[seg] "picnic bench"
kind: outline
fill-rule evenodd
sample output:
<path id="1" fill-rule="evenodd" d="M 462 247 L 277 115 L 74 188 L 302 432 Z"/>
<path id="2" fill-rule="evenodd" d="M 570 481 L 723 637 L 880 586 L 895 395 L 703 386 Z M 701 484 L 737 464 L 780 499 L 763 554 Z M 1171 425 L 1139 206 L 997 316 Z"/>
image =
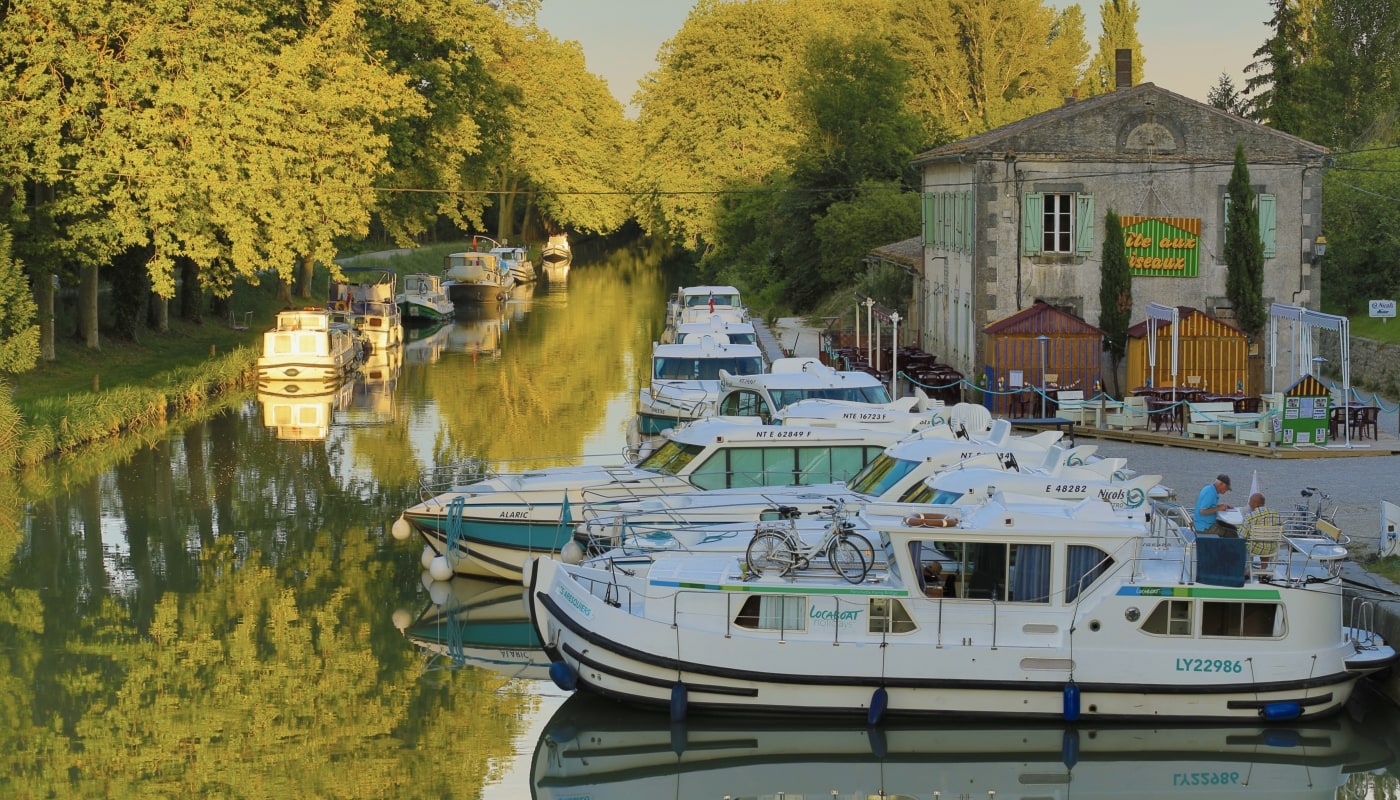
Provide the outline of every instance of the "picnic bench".
<path id="1" fill-rule="evenodd" d="M 1189 417 L 1184 430 L 1189 439 L 1197 436 L 1222 440 L 1228 436 L 1234 437 L 1242 422 L 1257 420 L 1258 416 L 1253 414 L 1243 415 L 1235 413 L 1233 401 L 1209 401 L 1196 403 L 1187 403 Z"/>
<path id="2" fill-rule="evenodd" d="M 1061 390 L 1056 392 L 1055 399 L 1057 406 L 1056 413 L 1058 417 L 1073 421 L 1077 424 L 1083 425 L 1087 423 L 1086 415 L 1092 413 L 1087 406 L 1089 402 L 1085 398 L 1083 391 L 1079 390 Z"/>
<path id="3" fill-rule="evenodd" d="M 1123 430 L 1146 429 L 1148 425 L 1148 398 L 1144 396 L 1129 396 L 1119 403 L 1115 403 L 1118 407 L 1115 412 L 1107 414 L 1104 420 L 1104 428 L 1119 428 Z"/>

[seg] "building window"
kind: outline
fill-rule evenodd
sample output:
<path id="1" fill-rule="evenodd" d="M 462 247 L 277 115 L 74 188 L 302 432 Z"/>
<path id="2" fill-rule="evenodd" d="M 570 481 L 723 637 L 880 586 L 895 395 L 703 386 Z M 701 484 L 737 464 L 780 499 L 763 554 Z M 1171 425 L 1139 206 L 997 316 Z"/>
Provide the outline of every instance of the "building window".
<path id="1" fill-rule="evenodd" d="M 1042 252 L 1049 253 L 1072 253 L 1072 196 L 1068 194 L 1047 194 L 1043 196 Z"/>
<path id="2" fill-rule="evenodd" d="M 1022 199 L 1022 225 L 1021 246 L 1024 255 L 1088 255 L 1093 249 L 1094 208 L 1093 195 L 1069 193 L 1026 193 Z"/>

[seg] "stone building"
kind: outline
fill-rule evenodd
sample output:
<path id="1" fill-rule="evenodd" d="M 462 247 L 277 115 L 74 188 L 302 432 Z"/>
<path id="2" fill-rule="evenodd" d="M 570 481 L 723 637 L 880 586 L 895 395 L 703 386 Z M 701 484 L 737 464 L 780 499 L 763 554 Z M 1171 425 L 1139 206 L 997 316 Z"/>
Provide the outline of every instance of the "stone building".
<path id="1" fill-rule="evenodd" d="M 1146 303 L 1197 308 L 1227 321 L 1234 318 L 1226 297 L 1224 252 L 1227 191 L 1237 143 L 1242 143 L 1258 205 L 1265 254 L 1263 300 L 1317 308 L 1321 274 L 1313 262 L 1314 244 L 1320 234 L 1321 190 L 1326 149 L 1147 83 L 1082 100 L 919 154 L 914 163 L 923 173 L 923 264 L 913 304 L 920 309 L 920 339 L 943 360 L 968 375 L 984 373 L 989 355 L 979 351 L 985 326 L 1042 300 L 1098 325 L 1100 273 L 1106 214 L 1111 209 L 1122 217 L 1132 273 L 1132 321 L 1144 319 Z"/>

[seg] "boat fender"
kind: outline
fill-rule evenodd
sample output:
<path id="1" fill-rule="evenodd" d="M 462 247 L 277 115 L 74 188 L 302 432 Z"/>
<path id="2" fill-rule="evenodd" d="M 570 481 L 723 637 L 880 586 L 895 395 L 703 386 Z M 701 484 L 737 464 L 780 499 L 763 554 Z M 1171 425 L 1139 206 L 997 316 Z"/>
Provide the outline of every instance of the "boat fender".
<path id="1" fill-rule="evenodd" d="M 673 687 L 671 692 L 670 707 L 670 719 L 672 723 L 684 722 L 687 714 L 687 690 L 683 683 L 677 682 Z"/>
<path id="2" fill-rule="evenodd" d="M 1062 737 L 1062 762 L 1067 768 L 1072 769 L 1077 765 L 1080 749 L 1080 739 L 1078 730 L 1073 728 L 1064 730 Z"/>
<path id="3" fill-rule="evenodd" d="M 939 528 L 956 527 L 957 519 L 944 514 L 934 513 L 916 513 L 906 517 L 904 521 L 908 527 Z"/>
<path id="4" fill-rule="evenodd" d="M 1264 742 L 1266 746 L 1274 748 L 1292 748 L 1300 746 L 1302 742 L 1298 731 L 1291 728 L 1270 728 L 1264 732 Z"/>
<path id="5" fill-rule="evenodd" d="M 1075 683 L 1071 682 L 1065 685 L 1063 692 L 1063 716 L 1065 720 L 1070 722 L 1077 721 L 1080 716 L 1080 689 Z"/>
<path id="6" fill-rule="evenodd" d="M 563 661 L 555 661 L 550 664 L 548 672 L 551 679 L 560 690 L 567 691 L 573 691 L 577 684 L 577 674 L 573 668 Z"/>
<path id="7" fill-rule="evenodd" d="M 430 563 L 428 572 L 435 581 L 447 581 L 451 579 L 454 571 L 452 566 L 447 557 L 443 556 L 435 556 Z"/>
<path id="8" fill-rule="evenodd" d="M 888 708 L 888 693 L 886 688 L 882 686 L 875 690 L 871 699 L 868 714 L 867 722 L 869 726 L 877 726 L 882 723 Z"/>
<path id="9" fill-rule="evenodd" d="M 406 541 L 412 534 L 412 530 L 411 526 L 402 515 L 391 525 L 391 534 L 394 539 L 400 541 Z"/>
<path id="10" fill-rule="evenodd" d="M 1270 721 L 1284 721 L 1298 719 L 1301 715 L 1301 705 L 1295 701 L 1280 701 L 1266 704 L 1260 711 L 1260 716 L 1264 719 Z"/>

